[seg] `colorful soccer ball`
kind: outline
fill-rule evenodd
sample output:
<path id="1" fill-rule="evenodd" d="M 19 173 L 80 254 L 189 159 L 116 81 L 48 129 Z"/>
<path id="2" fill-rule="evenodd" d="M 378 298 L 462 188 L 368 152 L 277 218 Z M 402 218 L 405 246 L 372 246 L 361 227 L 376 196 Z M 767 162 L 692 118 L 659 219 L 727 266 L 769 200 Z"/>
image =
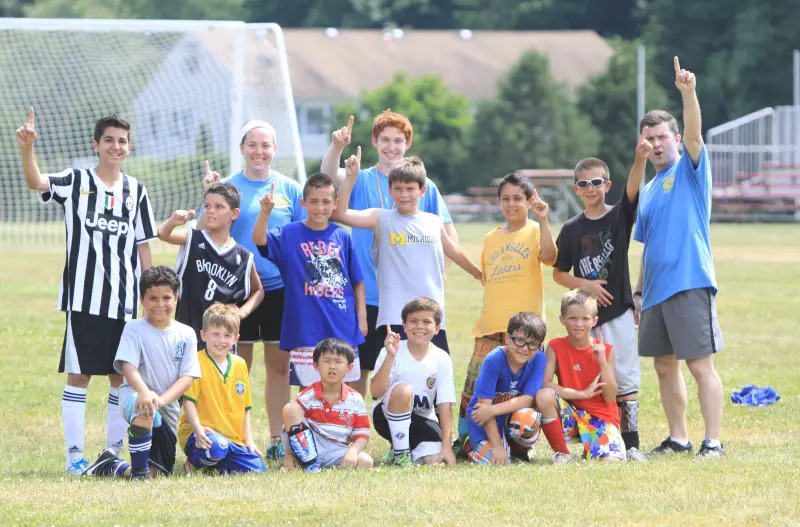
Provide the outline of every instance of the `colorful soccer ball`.
<path id="1" fill-rule="evenodd" d="M 527 440 L 527 442 L 534 442 L 538 437 L 541 426 L 541 414 L 534 409 L 528 408 L 516 411 L 507 418 L 505 427 L 507 436 L 515 440 Z"/>

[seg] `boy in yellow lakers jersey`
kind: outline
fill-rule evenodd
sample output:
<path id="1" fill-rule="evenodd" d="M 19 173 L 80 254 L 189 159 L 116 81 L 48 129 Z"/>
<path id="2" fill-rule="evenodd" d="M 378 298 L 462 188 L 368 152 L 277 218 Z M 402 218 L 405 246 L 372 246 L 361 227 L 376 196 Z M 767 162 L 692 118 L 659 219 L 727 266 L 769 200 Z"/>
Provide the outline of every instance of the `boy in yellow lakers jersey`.
<path id="1" fill-rule="evenodd" d="M 198 352 L 198 356 L 202 377 L 194 380 L 189 390 L 185 392 L 182 398 L 183 413 L 180 418 L 178 429 L 178 440 L 187 457 L 186 468 L 197 467 L 212 467 L 222 474 L 256 472 L 266 472 L 266 466 L 253 440 L 250 417 L 251 396 L 247 366 L 243 359 L 229 352 L 238 339 L 240 320 L 236 305 L 213 304 L 204 312 L 202 336 L 207 348 Z"/>

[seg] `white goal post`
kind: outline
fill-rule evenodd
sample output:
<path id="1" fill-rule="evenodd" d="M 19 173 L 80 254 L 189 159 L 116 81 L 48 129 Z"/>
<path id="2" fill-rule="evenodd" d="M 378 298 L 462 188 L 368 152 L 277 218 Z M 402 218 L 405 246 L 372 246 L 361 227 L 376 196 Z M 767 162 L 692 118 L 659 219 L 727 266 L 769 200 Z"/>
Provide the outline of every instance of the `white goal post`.
<path id="1" fill-rule="evenodd" d="M 0 19 L 0 175 L 5 185 L 0 197 L 0 243 L 50 245 L 60 247 L 63 239 L 62 214 L 58 206 L 39 206 L 34 192 L 26 188 L 14 131 L 26 121 L 30 105 L 36 110 L 36 156 L 42 173 L 95 166 L 96 157 L 91 144 L 94 123 L 99 117 L 116 113 L 131 123 L 132 151 L 122 169 L 146 184 L 157 221 L 165 218 L 176 208 L 197 208 L 202 200 L 200 183 L 206 158 L 224 176 L 241 171 L 239 130 L 246 120 L 256 118 L 269 121 L 276 127 L 278 148 L 273 168 L 303 183 L 306 178 L 283 34 L 278 24 L 247 24 L 243 22 L 201 21 L 36 19 Z"/>

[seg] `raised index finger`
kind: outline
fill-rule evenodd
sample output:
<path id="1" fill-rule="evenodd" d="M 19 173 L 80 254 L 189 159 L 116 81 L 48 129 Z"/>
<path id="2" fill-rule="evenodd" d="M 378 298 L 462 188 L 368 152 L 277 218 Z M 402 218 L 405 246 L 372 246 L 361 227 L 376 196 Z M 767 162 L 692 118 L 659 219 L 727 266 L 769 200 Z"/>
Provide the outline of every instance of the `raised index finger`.
<path id="1" fill-rule="evenodd" d="M 209 161 L 207 160 L 205 160 L 205 171 L 207 175 L 211 174 L 212 172 Z"/>
<path id="2" fill-rule="evenodd" d="M 649 131 L 649 127 L 648 126 L 644 126 L 642 130 L 641 136 L 640 139 L 645 140 Z"/>
<path id="3" fill-rule="evenodd" d="M 681 69 L 678 56 L 674 56 L 673 63 L 675 72 L 678 73 L 682 70 Z"/>
<path id="4" fill-rule="evenodd" d="M 35 115 L 34 108 L 32 105 L 30 108 L 29 106 L 29 119 L 28 123 L 31 128 L 35 127 L 34 126 L 34 119 Z"/>
<path id="5" fill-rule="evenodd" d="M 352 115 L 350 115 L 347 126 L 347 133 L 350 134 L 352 130 L 354 123 L 354 116 Z"/>

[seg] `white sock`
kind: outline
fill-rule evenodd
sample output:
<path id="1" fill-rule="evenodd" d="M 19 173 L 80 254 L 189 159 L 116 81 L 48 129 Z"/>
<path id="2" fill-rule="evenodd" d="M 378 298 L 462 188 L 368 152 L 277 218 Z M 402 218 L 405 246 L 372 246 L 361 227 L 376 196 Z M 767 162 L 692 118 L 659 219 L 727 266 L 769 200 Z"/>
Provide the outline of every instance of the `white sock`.
<path id="1" fill-rule="evenodd" d="M 79 460 L 84 457 L 84 434 L 85 420 L 86 398 L 87 389 L 83 388 L 66 385 L 62 397 L 62 419 L 66 448 L 66 464 L 67 468 L 75 461 Z"/>
<path id="2" fill-rule="evenodd" d="M 397 415 L 387 411 L 387 418 L 392 439 L 392 444 L 395 458 L 397 458 L 404 452 L 408 452 L 409 448 L 409 432 L 411 420 L 411 411 Z"/>
<path id="3" fill-rule="evenodd" d="M 689 441 L 687 440 L 681 440 L 677 439 L 672 436 L 670 436 L 670 439 L 681 446 L 685 447 L 686 446 L 688 445 Z"/>
<path id="4" fill-rule="evenodd" d="M 124 445 L 124 439 L 128 428 L 128 424 L 123 417 L 119 409 L 119 388 L 110 387 L 107 408 L 107 435 L 106 448 L 115 448 L 118 454 Z"/>

